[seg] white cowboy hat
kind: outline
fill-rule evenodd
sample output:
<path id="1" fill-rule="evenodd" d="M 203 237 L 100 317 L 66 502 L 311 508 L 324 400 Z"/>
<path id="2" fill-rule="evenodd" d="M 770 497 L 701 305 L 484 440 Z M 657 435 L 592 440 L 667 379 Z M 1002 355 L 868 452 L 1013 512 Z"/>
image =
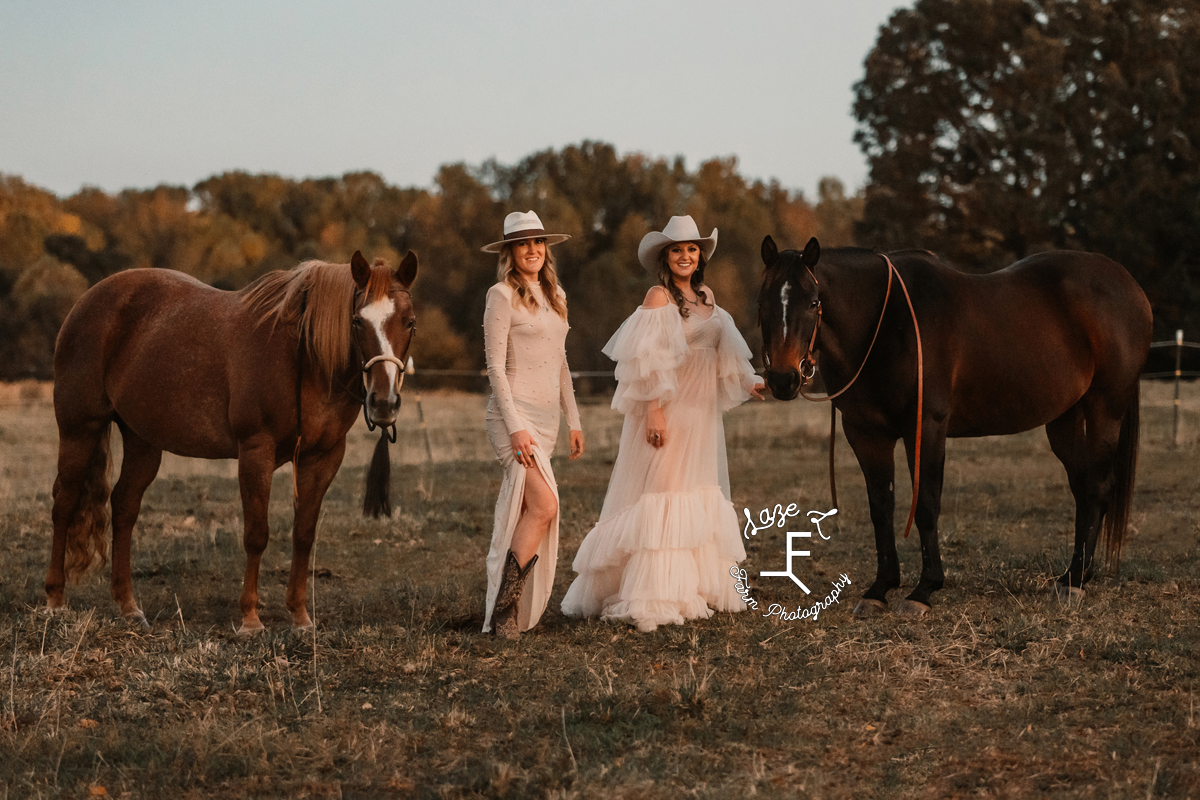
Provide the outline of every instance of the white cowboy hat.
<path id="1" fill-rule="evenodd" d="M 659 253 L 665 245 L 686 241 L 697 242 L 706 261 L 710 259 L 716 247 L 718 232 L 715 227 L 708 237 L 701 237 L 697 225 L 690 215 L 672 216 L 662 232 L 652 231 L 644 236 L 638 248 L 638 259 L 649 272 L 657 272 Z"/>
<path id="2" fill-rule="evenodd" d="M 527 212 L 512 212 L 505 217 L 503 229 L 504 235 L 502 240 L 483 246 L 481 250 L 488 253 L 498 253 L 506 243 L 514 241 L 535 238 L 544 238 L 547 245 L 555 244 L 569 239 L 571 235 L 563 234 L 549 234 L 545 232 L 542 222 L 536 213 L 531 210 Z"/>

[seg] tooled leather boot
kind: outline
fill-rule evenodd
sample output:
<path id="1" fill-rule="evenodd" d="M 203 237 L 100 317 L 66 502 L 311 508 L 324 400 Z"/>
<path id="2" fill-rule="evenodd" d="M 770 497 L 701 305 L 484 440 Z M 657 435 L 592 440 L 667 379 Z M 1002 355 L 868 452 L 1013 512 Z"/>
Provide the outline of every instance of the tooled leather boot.
<path id="1" fill-rule="evenodd" d="M 515 640 L 520 636 L 517 618 L 520 598 L 525 581 L 538 558 L 536 553 L 522 569 L 514 553 L 509 549 L 506 559 L 492 615 L 493 629 L 494 634 L 504 639 Z"/>

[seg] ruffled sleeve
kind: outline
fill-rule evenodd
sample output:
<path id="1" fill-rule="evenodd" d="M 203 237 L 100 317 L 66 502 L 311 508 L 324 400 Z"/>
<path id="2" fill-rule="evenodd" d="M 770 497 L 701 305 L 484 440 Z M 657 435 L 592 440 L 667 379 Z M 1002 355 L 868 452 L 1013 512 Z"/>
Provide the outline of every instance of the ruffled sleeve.
<path id="1" fill-rule="evenodd" d="M 721 334 L 717 349 L 718 400 L 721 411 L 726 411 L 750 399 L 750 390 L 765 383 L 756 373 L 751 363 L 752 354 L 731 316 L 724 310 L 718 307 L 713 312 L 719 315 Z"/>
<path id="2" fill-rule="evenodd" d="M 625 414 L 645 412 L 645 402 L 655 400 L 664 405 L 674 397 L 678 385 L 676 371 L 686 358 L 689 350 L 678 309 L 673 303 L 650 310 L 641 305 L 620 327 L 601 351 L 617 363 L 615 371 L 617 386 L 611 407 Z"/>

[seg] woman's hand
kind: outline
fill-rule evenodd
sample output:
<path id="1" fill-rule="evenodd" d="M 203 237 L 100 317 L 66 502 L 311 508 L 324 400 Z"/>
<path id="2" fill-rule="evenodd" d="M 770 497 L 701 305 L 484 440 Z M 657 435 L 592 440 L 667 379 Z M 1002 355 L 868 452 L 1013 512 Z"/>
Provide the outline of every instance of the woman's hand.
<path id="1" fill-rule="evenodd" d="M 533 448 L 537 446 L 535 441 L 527 430 L 523 429 L 512 434 L 510 438 L 513 454 L 518 463 L 527 468 L 534 467 L 534 462 L 532 452 Z"/>
<path id="2" fill-rule="evenodd" d="M 570 453 L 569 458 L 572 460 L 579 458 L 584 452 L 584 433 L 580 430 L 570 430 Z"/>
<path id="3" fill-rule="evenodd" d="M 750 396 L 761 401 L 766 400 L 761 390 L 765 387 L 765 383 L 759 383 L 752 387 L 749 391 Z"/>
<path id="4" fill-rule="evenodd" d="M 665 443 L 665 416 L 660 406 L 656 405 L 649 409 L 646 418 L 646 437 L 648 442 L 655 448 L 661 448 Z"/>

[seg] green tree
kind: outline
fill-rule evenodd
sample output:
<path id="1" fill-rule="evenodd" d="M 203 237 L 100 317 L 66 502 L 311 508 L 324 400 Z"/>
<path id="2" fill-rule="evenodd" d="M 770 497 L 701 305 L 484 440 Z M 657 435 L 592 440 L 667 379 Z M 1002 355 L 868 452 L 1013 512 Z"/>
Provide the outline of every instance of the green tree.
<path id="1" fill-rule="evenodd" d="M 1200 3 L 1187 0 L 918 0 L 912 9 L 897 11 L 882 29 L 856 90 L 857 141 L 870 161 L 870 178 L 859 236 L 865 243 L 887 248 L 914 246 L 931 248 L 965 267 L 987 271 L 1034 252 L 1057 247 L 1101 251 L 1126 265 L 1150 295 L 1160 333 L 1178 326 L 1200 327 L 1200 67 Z"/>
<path id="2" fill-rule="evenodd" d="M 812 211 L 816 219 L 817 236 L 822 245 L 831 247 L 850 246 L 855 244 L 855 226 L 862 219 L 863 201 L 863 191 L 851 196 L 846 195 L 844 186 L 840 180 L 834 177 L 824 177 L 818 183 L 818 203 Z"/>

